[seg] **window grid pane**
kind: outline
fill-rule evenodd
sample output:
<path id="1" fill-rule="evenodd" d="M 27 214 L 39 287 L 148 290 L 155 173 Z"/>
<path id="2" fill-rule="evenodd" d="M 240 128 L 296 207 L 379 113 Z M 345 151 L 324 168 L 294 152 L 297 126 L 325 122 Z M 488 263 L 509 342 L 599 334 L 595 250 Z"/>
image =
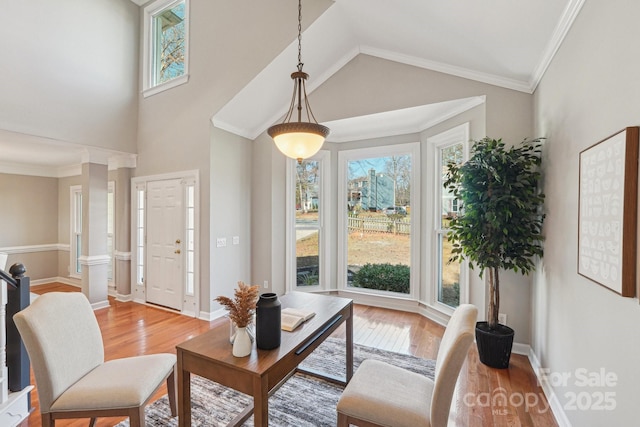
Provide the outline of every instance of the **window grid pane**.
<path id="1" fill-rule="evenodd" d="M 72 187 L 71 199 L 72 203 L 71 210 L 72 215 L 70 224 L 71 232 L 71 241 L 70 264 L 70 275 L 75 276 L 81 274 L 82 270 L 80 259 L 82 252 L 82 189 L 80 185 Z"/>
<path id="2" fill-rule="evenodd" d="M 443 184 L 446 178 L 446 171 L 449 163 L 461 164 L 463 160 L 463 143 L 459 143 L 440 149 L 440 166 L 442 171 L 442 175 L 440 184 L 441 192 L 441 219 L 440 228 L 445 228 L 448 223 L 447 219 L 457 215 L 458 209 L 458 205 L 457 201 L 453 196 L 449 189 L 445 188 Z"/>
<path id="3" fill-rule="evenodd" d="M 306 160 L 296 164 L 295 195 L 295 227 L 296 241 L 295 245 L 296 265 L 296 286 L 306 287 L 319 285 L 321 281 L 320 241 L 321 237 L 320 216 L 320 184 L 321 180 L 320 171 L 321 162 L 317 160 Z"/>
<path id="4" fill-rule="evenodd" d="M 439 263 L 440 273 L 438 279 L 438 301 L 451 307 L 456 308 L 460 303 L 460 272 L 461 266 L 458 261 L 449 263 L 449 259 L 451 254 L 451 243 L 445 233 L 439 233 L 438 238 L 438 243 Z"/>
<path id="5" fill-rule="evenodd" d="M 186 239 L 187 237 L 185 259 L 186 257 L 186 267 L 185 271 L 186 275 L 185 291 L 186 295 L 193 296 L 195 293 L 195 184 L 187 184 L 185 188 L 186 192 L 186 210 L 187 222 Z"/>
<path id="6" fill-rule="evenodd" d="M 136 280 L 138 285 L 143 285 L 144 281 L 144 269 L 145 261 L 144 257 L 145 237 L 144 221 L 145 213 L 145 189 L 138 189 L 137 192 L 137 222 L 137 264 L 136 269 L 137 275 Z"/>
<path id="7" fill-rule="evenodd" d="M 448 263 L 451 256 L 452 244 L 446 236 L 451 219 L 457 215 L 459 206 L 457 201 L 449 189 L 444 187 L 444 183 L 448 164 L 452 163 L 459 164 L 463 163 L 464 149 L 464 144 L 461 142 L 439 148 L 438 153 L 440 173 L 439 185 L 441 197 L 440 202 L 439 228 L 437 232 L 438 257 L 437 300 L 446 305 L 455 308 L 460 304 L 460 278 L 461 266 L 459 262 Z"/>
<path id="8" fill-rule="evenodd" d="M 410 154 L 400 153 L 383 157 L 347 161 L 347 212 L 343 212 L 347 217 L 347 286 L 385 292 L 407 294 L 411 293 L 411 194 L 412 158 Z"/>
<path id="9" fill-rule="evenodd" d="M 154 38 L 153 43 L 153 49 L 154 79 L 153 86 L 158 85 L 180 76 L 184 75 L 185 55 L 185 2 L 179 2 L 179 3 L 162 10 L 152 16 L 152 21 Z"/>
<path id="10" fill-rule="evenodd" d="M 81 265 L 79 260 L 81 256 L 81 244 L 82 238 L 80 234 L 76 234 L 75 236 L 76 242 L 76 249 L 75 253 L 76 257 L 76 265 L 75 272 L 79 274 L 82 272 Z"/>
<path id="11" fill-rule="evenodd" d="M 107 278 L 109 282 L 113 282 L 114 278 L 114 259 L 115 245 L 114 241 L 115 219 L 115 207 L 114 192 L 111 184 L 107 194 L 107 253 L 109 256 L 109 260 L 107 272 Z"/>

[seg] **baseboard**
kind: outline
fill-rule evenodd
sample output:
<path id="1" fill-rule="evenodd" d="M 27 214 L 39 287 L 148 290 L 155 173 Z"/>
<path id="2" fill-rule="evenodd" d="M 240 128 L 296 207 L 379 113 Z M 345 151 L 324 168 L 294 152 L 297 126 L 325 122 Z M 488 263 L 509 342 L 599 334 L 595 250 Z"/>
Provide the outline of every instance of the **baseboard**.
<path id="1" fill-rule="evenodd" d="M 567 416 L 552 387 L 545 376 L 541 375 L 543 371 L 540 362 L 532 348 L 529 349 L 528 357 L 530 364 L 548 402 L 552 412 L 559 426 L 560 427 L 573 427 Z"/>
<path id="2" fill-rule="evenodd" d="M 61 277 L 54 277 L 50 278 L 34 280 L 30 281 L 30 286 L 33 287 L 54 283 L 54 282 L 76 287 L 81 289 L 81 281 L 77 279 Z M 115 298 L 117 301 L 124 302 L 129 302 L 134 300 L 131 294 L 121 294 L 117 292 L 116 288 L 109 287 L 108 291 L 108 295 Z"/>
<path id="3" fill-rule="evenodd" d="M 221 308 L 215 311 L 211 312 L 200 311 L 198 318 L 199 319 L 208 321 L 212 321 L 216 319 L 220 318 L 226 315 L 227 311 L 226 310 Z"/>
<path id="4" fill-rule="evenodd" d="M 342 289 L 338 291 L 338 296 L 350 298 L 357 304 L 361 304 L 371 306 L 408 312 L 419 313 L 419 303 L 416 299 L 407 298 L 383 296 L 361 292 L 356 292 Z"/>
<path id="5" fill-rule="evenodd" d="M 54 283 L 55 282 L 76 287 L 81 287 L 81 282 L 80 280 L 67 277 L 54 277 L 50 278 L 40 279 L 30 281 L 30 287 L 36 286 Z"/>
<path id="6" fill-rule="evenodd" d="M 120 302 L 129 302 L 133 301 L 133 299 L 132 294 L 121 294 L 117 292 L 115 294 L 115 299 Z"/>
<path id="7" fill-rule="evenodd" d="M 438 310 L 423 304 L 420 304 L 418 311 L 419 314 L 428 319 L 442 326 L 446 327 L 447 324 L 450 318 L 450 316 Z"/>
<path id="8" fill-rule="evenodd" d="M 91 306 L 94 311 L 110 307 L 110 305 L 108 300 L 104 300 L 106 301 L 101 301 L 94 303 L 91 304 Z"/>
<path id="9" fill-rule="evenodd" d="M 531 349 L 530 345 L 527 344 L 517 343 L 514 342 L 512 349 L 512 353 L 520 355 L 529 356 Z"/>

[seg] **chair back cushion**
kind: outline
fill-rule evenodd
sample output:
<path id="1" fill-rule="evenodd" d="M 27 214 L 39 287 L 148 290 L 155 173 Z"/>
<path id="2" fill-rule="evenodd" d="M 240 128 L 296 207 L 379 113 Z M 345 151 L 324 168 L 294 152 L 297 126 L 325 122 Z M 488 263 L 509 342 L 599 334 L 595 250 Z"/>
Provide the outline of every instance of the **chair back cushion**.
<path id="1" fill-rule="evenodd" d="M 477 308 L 470 304 L 462 304 L 455 310 L 447 326 L 439 348 L 436 363 L 434 385 L 431 406 L 431 426 L 447 426 L 452 397 L 460 370 L 466 358 L 470 346 L 473 341 L 477 316 Z"/>
<path id="2" fill-rule="evenodd" d="M 96 367 L 104 362 L 104 348 L 101 334 L 97 321 L 90 304 L 85 296 L 78 292 L 53 292 L 39 296 L 31 305 L 15 315 L 14 320 L 31 360 L 36 382 L 41 412 L 48 413 L 53 402 L 70 386 Z"/>

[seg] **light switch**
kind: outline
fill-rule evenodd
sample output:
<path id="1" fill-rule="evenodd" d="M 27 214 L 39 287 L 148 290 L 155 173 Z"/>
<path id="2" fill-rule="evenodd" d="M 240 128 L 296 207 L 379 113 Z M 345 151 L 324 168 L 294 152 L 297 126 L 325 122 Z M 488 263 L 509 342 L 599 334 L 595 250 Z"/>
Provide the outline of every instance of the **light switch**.
<path id="1" fill-rule="evenodd" d="M 227 239 L 223 237 L 219 237 L 218 239 L 217 237 L 217 247 L 225 247 L 227 243 L 226 240 Z"/>
<path id="2" fill-rule="evenodd" d="M 238 245 L 239 243 L 239 236 L 233 236 L 232 240 L 233 244 L 234 245 Z"/>

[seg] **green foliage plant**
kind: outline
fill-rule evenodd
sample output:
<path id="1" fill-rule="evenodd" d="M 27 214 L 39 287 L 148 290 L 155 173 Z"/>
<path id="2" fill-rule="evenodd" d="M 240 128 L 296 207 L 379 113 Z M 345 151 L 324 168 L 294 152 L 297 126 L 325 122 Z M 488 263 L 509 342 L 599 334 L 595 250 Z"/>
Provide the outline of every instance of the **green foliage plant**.
<path id="1" fill-rule="evenodd" d="M 448 163 L 444 185 L 458 199 L 462 207 L 461 214 L 450 220 L 448 237 L 452 243 L 451 261 L 467 259 L 471 267 L 478 266 L 481 278 L 486 269 L 489 274 L 488 326 L 492 330 L 497 329 L 500 298 L 499 270 L 504 269 L 527 274 L 535 268 L 533 258 L 543 256 L 543 245 L 542 226 L 544 218 L 542 211 L 544 196 L 539 187 L 541 158 L 541 139 L 525 140 L 519 145 L 507 148 L 501 139 L 485 138 L 473 143 L 469 160 L 462 164 Z"/>
<path id="2" fill-rule="evenodd" d="M 410 266 L 401 264 L 393 265 L 388 263 L 376 264 L 367 263 L 354 274 L 353 281 L 353 286 L 357 287 L 403 293 L 408 294 L 410 285 Z"/>

